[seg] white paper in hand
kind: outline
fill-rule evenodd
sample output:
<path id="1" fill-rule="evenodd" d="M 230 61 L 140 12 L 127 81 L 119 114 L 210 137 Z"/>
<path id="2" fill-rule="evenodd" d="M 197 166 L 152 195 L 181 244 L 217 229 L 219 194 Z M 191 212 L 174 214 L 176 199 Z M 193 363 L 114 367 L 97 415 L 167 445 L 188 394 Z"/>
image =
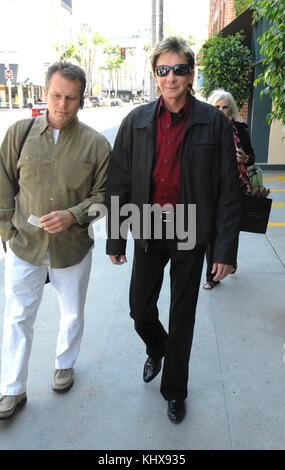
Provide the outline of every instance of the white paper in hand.
<path id="1" fill-rule="evenodd" d="M 28 222 L 33 225 L 39 228 L 43 228 L 42 227 L 40 223 L 40 219 L 37 216 L 31 215 L 30 215 L 28 219 Z"/>

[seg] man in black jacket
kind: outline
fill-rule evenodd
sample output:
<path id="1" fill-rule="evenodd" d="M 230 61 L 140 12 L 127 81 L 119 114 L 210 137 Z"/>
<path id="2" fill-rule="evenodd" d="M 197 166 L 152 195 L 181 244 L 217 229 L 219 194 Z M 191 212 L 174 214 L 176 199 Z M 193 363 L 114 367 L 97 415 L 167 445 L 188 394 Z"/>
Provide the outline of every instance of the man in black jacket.
<path id="1" fill-rule="evenodd" d="M 196 307 L 206 244 L 214 237 L 214 264 L 215 280 L 221 280 L 232 272 L 235 259 L 235 242 L 237 237 L 240 214 L 239 186 L 234 144 L 229 122 L 222 113 L 211 106 L 197 100 L 190 94 L 194 71 L 194 54 L 183 39 L 171 37 L 166 39 L 155 48 L 151 57 L 152 70 L 161 95 L 158 100 L 136 108 L 124 119 L 118 132 L 110 162 L 107 183 L 108 230 L 107 253 L 114 264 L 119 265 L 125 263 L 126 235 L 126 224 L 131 222 L 135 248 L 130 294 L 130 307 L 136 330 L 145 343 L 148 357 L 143 370 L 143 380 L 148 383 L 160 372 L 163 356 L 164 360 L 161 384 L 161 393 L 168 402 L 168 416 L 172 422 L 181 422 L 185 415 L 185 400 L 187 396 L 188 368 L 194 328 Z M 168 333 L 159 320 L 157 303 L 163 279 L 164 268 L 170 260 L 171 295 Z M 153 220 L 145 217 L 150 208 L 161 207 L 161 212 L 153 210 Z M 140 217 L 126 218 L 135 207 Z M 174 233 L 169 229 L 169 221 L 176 226 Z M 161 232 L 157 227 L 157 216 L 161 224 Z M 116 228 L 118 221 L 121 228 L 120 233 Z M 119 208 L 119 217 L 116 212 L 115 207 Z M 118 206 L 113 202 L 119 198 Z M 184 223 L 181 231 L 181 219 Z"/>

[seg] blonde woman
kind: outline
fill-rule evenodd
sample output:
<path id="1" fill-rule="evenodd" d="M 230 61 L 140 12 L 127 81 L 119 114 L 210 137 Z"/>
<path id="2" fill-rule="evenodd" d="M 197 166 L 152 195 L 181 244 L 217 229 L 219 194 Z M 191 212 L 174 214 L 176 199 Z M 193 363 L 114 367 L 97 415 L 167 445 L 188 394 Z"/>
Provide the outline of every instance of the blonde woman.
<path id="1" fill-rule="evenodd" d="M 213 91 L 208 100 L 208 103 L 216 107 L 228 117 L 232 128 L 234 141 L 235 143 L 240 186 L 241 192 L 248 195 L 251 191 L 247 168 L 255 162 L 254 150 L 252 148 L 246 124 L 242 122 L 239 113 L 238 108 L 231 93 L 221 89 L 218 89 Z M 209 243 L 206 254 L 207 262 L 206 282 L 203 286 L 204 289 L 211 290 L 220 281 L 214 281 L 213 278 L 215 274 L 211 272 L 213 263 L 213 246 Z M 236 248 L 236 253 L 238 248 L 238 241 L 237 239 Z M 237 265 L 235 265 L 235 273 Z"/>

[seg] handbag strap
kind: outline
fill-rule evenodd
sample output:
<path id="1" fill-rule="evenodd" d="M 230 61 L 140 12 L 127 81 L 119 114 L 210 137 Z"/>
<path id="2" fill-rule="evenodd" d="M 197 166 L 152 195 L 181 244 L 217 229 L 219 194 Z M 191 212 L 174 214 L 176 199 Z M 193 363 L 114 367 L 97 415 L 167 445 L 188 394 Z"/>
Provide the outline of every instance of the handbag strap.
<path id="1" fill-rule="evenodd" d="M 20 159 L 21 153 L 25 142 L 35 121 L 36 117 L 32 118 L 21 140 L 20 145 L 18 151 L 17 157 L 17 161 Z M 2 241 L 3 248 L 5 252 L 7 251 L 6 244 L 7 243 Z M 17 181 L 19 178 L 19 172 L 17 169 Z"/>
<path id="2" fill-rule="evenodd" d="M 36 117 L 32 118 L 21 140 L 20 145 L 18 150 L 17 159 L 18 160 L 20 159 L 21 153 L 25 142 L 27 138 L 34 123 L 36 118 L 34 118 Z M 17 172 L 17 180 L 19 177 L 19 172 Z"/>

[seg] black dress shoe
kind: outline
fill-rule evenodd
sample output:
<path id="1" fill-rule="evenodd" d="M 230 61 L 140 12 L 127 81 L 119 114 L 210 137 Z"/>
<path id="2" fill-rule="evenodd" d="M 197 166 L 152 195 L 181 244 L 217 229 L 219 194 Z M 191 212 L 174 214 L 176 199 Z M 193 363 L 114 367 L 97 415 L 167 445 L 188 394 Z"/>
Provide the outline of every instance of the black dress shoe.
<path id="1" fill-rule="evenodd" d="M 143 380 L 146 382 L 150 382 L 151 381 L 157 376 L 161 369 L 161 362 L 162 362 L 161 358 L 159 359 L 155 359 L 149 356 L 144 366 L 143 376 Z"/>
<path id="2" fill-rule="evenodd" d="M 186 412 L 185 404 L 184 400 L 171 400 L 169 401 L 168 402 L 168 416 L 171 421 L 175 423 L 178 423 L 182 421 L 185 416 Z"/>

